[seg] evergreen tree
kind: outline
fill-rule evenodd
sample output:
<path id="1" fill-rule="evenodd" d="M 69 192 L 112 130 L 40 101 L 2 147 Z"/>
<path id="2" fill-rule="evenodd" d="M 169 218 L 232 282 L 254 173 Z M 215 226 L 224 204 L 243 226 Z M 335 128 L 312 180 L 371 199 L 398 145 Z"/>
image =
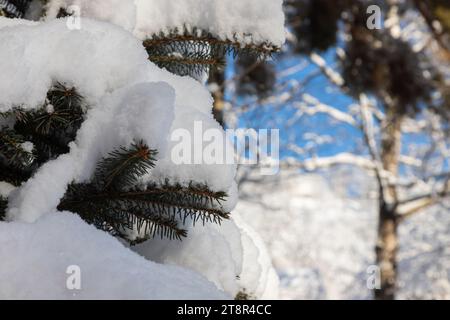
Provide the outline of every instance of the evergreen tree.
<path id="1" fill-rule="evenodd" d="M 149 173 L 155 165 L 158 150 L 151 150 L 143 141 L 137 141 L 131 146 L 120 146 L 97 164 L 96 172 L 89 183 L 72 183 L 60 203 L 57 209 L 76 213 L 87 222 L 101 229 L 134 243 L 156 236 L 172 239 L 180 239 L 188 235 L 182 226 L 189 221 L 206 223 L 211 222 L 217 223 L 229 217 L 229 212 L 225 211 L 221 204 L 227 197 L 226 192 L 212 192 L 208 186 L 192 182 L 187 187 L 167 182 L 163 184 L 150 183 L 143 188 L 139 183 L 139 178 Z M 29 111 L 17 106 L 12 111 L 0 114 L 11 125 L 0 128 L 0 180 L 18 187 L 30 179 L 42 165 L 49 161 L 69 152 L 69 144 L 76 139 L 77 133 L 84 121 L 89 107 L 78 89 L 56 81 L 48 92 L 46 101 L 38 110 Z M 263 59 L 279 48 L 269 43 L 259 45 L 221 39 L 209 32 L 196 28 L 187 28 L 183 30 L 177 29 L 157 34 L 143 42 L 151 60 L 159 66 L 179 75 L 188 75 L 199 78 L 213 68 L 222 67 L 227 54 L 250 56 L 256 59 Z M 3 7 L 6 17 L 23 17 L 29 1 L 8 0 Z M 0 197 L 0 219 L 5 219 L 8 206 L 8 199 Z M 70 15 L 64 6 L 59 8 L 58 17 Z M 129 236 L 136 231 L 140 236 Z"/>

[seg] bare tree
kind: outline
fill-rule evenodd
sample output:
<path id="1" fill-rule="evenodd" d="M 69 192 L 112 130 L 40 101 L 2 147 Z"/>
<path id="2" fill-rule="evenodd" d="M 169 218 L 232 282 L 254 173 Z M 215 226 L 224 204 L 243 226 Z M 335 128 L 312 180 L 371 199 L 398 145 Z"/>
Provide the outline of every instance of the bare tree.
<path id="1" fill-rule="evenodd" d="M 286 55 L 292 62 L 285 68 L 277 68 L 278 81 L 268 96 L 251 96 L 243 101 L 241 94 L 229 103 L 234 106 L 227 113 L 228 119 L 244 119 L 252 126 L 274 126 L 284 132 L 282 146 L 285 156 L 282 163 L 283 168 L 296 168 L 306 171 L 324 170 L 336 165 L 349 165 L 364 168 L 374 177 L 378 187 L 378 238 L 376 246 L 376 261 L 381 271 L 381 288 L 375 291 L 376 299 L 395 299 L 397 280 L 398 227 L 402 222 L 432 206 L 443 204 L 450 194 L 450 151 L 448 107 L 448 81 L 450 73 L 448 39 L 445 28 L 433 13 L 434 1 L 417 1 L 399 0 L 377 1 L 385 23 L 381 30 L 367 29 L 367 8 L 370 3 L 366 1 L 335 1 L 331 10 L 329 1 L 293 1 L 286 2 L 291 43 Z M 313 94 L 318 83 L 327 83 L 336 96 L 344 95 L 352 99 L 346 106 L 323 102 L 320 97 Z M 330 21 L 342 20 L 342 27 L 335 27 L 333 23 L 327 25 L 333 30 L 315 30 L 320 34 L 329 37 L 301 39 L 305 32 L 313 32 L 313 28 L 327 28 L 315 22 L 324 20 L 323 14 L 329 15 Z M 351 149 L 324 156 L 318 151 L 324 147 L 339 143 L 339 138 L 351 141 Z M 306 122 L 322 123 L 327 120 L 327 131 L 316 128 L 301 128 Z M 240 83 L 231 79 L 229 89 L 233 92 Z M 298 13 L 299 8 L 311 16 L 305 17 Z M 330 59 L 330 50 L 335 51 L 336 59 Z M 337 16 L 334 10 L 341 10 Z M 330 36 L 337 32 L 337 37 Z"/>

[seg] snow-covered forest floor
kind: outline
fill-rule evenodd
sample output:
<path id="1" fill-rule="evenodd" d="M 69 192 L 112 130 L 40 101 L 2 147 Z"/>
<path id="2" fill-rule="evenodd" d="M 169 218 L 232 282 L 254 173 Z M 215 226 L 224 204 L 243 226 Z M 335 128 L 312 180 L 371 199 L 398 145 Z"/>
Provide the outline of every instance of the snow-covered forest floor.
<path id="1" fill-rule="evenodd" d="M 298 175 L 292 172 L 285 172 L 279 177 L 267 177 L 260 181 L 243 183 L 241 190 L 241 198 L 236 210 L 261 235 L 267 246 L 280 279 L 280 299 L 372 299 L 372 293 L 367 286 L 367 281 L 372 274 L 375 261 L 375 249 L 377 223 L 375 194 L 371 179 L 361 172 L 349 169 L 333 170 L 327 176 L 316 174 L 306 174 Z M 444 207 L 434 207 L 426 212 L 420 213 L 400 226 L 399 277 L 398 299 L 450 299 L 449 271 L 450 267 L 450 212 Z"/>

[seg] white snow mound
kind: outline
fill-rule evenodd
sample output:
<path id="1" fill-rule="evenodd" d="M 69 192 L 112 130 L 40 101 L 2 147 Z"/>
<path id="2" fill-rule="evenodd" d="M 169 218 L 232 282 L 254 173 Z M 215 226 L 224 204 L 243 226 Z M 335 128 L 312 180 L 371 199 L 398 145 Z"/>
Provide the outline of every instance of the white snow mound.
<path id="1" fill-rule="evenodd" d="M 147 260 L 128 249 L 111 236 L 88 225 L 77 216 L 69 213 L 53 213 L 32 224 L 18 222 L 0 223 L 0 294 L 0 299 L 229 299 L 224 293 L 217 290 L 213 284 L 194 272 L 176 266 L 164 266 Z M 80 288 L 72 277 L 80 275 Z M 79 270 L 73 269 L 73 265 Z"/>
<path id="2" fill-rule="evenodd" d="M 285 39 L 284 22 L 284 16 L 282 8 L 282 0 L 163 0 L 51 0 L 47 7 L 47 17 L 52 18 L 56 17 L 61 7 L 65 8 L 76 6 L 81 9 L 81 16 L 107 21 L 116 24 L 133 33 L 142 40 L 149 38 L 156 34 L 196 27 L 201 30 L 208 32 L 221 39 L 241 42 L 247 44 L 261 44 L 270 43 L 276 46 L 281 47 Z"/>
<path id="3" fill-rule="evenodd" d="M 121 28 L 108 23 L 83 19 L 83 28 L 79 30 L 68 30 L 65 20 L 60 19 L 38 24 L 0 18 L 0 69 L 2 73 L 0 80 L 0 111 L 4 112 L 18 106 L 24 109 L 32 109 L 42 106 L 47 92 L 55 82 L 62 82 L 75 87 L 86 100 L 89 106 L 86 118 L 69 153 L 45 164 L 34 176 L 10 196 L 8 215 L 9 219 L 32 222 L 48 212 L 53 212 L 64 194 L 67 186 L 71 181 L 84 182 L 92 177 L 96 163 L 110 152 L 122 146 L 127 146 L 138 140 L 143 140 L 151 148 L 157 149 L 159 154 L 156 166 L 147 177 L 142 178 L 144 182 L 162 183 L 167 180 L 174 184 L 188 185 L 191 181 L 207 186 L 214 191 L 225 191 L 230 195 L 224 206 L 227 210 L 232 210 L 236 202 L 235 180 L 235 165 L 217 164 L 178 165 L 172 161 L 170 150 L 176 142 L 171 138 L 174 130 L 183 129 L 192 132 L 196 122 L 200 122 L 205 129 L 216 129 L 223 132 L 220 126 L 214 119 L 212 113 L 212 96 L 199 82 L 187 77 L 179 77 L 157 67 L 147 60 L 148 56 L 140 41 Z M 191 141 L 192 146 L 198 141 Z"/>

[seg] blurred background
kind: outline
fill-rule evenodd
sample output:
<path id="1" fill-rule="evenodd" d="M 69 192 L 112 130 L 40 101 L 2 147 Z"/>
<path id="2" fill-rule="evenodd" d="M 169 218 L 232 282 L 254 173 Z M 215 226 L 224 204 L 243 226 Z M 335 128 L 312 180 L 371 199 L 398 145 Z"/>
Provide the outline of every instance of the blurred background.
<path id="1" fill-rule="evenodd" d="M 284 6 L 287 18 L 286 25 L 289 40 L 282 51 L 266 63 L 248 58 L 229 59 L 225 69 L 210 73 L 209 87 L 215 98 L 215 117 L 226 128 L 280 129 L 280 175 L 261 176 L 257 166 L 243 166 L 239 167 L 238 180 L 241 200 L 236 211 L 260 234 L 268 248 L 281 282 L 281 299 L 450 299 L 450 169 L 449 165 L 450 71 L 450 0 L 286 0 Z"/>

